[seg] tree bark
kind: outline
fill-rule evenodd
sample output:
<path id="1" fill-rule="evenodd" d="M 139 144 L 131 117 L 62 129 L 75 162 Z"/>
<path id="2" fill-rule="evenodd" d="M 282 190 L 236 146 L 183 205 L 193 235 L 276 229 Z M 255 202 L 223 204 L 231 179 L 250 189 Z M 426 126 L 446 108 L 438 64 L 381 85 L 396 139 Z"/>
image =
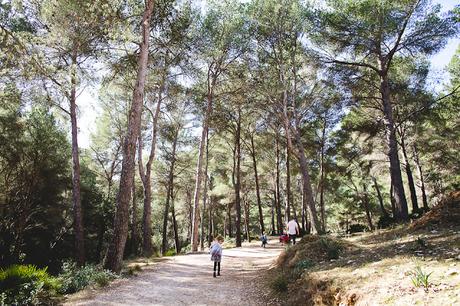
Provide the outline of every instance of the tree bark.
<path id="1" fill-rule="evenodd" d="M 319 189 L 320 195 L 320 209 L 322 228 L 325 233 L 326 231 L 326 225 L 325 208 L 324 197 L 325 171 L 324 167 L 325 147 L 326 128 L 327 118 L 326 120 L 327 112 L 324 116 L 323 121 L 322 136 L 321 141 L 320 162 L 321 163 L 320 168 L 321 175 L 320 176 L 320 191 Z"/>
<path id="2" fill-rule="evenodd" d="M 163 219 L 162 245 L 161 251 L 164 256 L 167 251 L 167 232 L 168 218 L 170 207 L 170 200 L 172 197 L 172 193 L 173 189 L 172 189 L 174 181 L 174 170 L 176 158 L 176 150 L 178 135 L 178 129 L 175 132 L 172 149 L 171 158 L 171 163 L 169 172 L 168 177 L 168 183 L 167 194 L 164 212 Z"/>
<path id="3" fill-rule="evenodd" d="M 418 211 L 419 210 L 416 192 L 411 165 L 407 154 L 405 141 L 404 137 L 405 137 L 404 133 L 400 133 L 401 141 L 401 148 L 403 155 L 405 167 L 406 175 L 407 177 L 411 199 L 412 207 L 412 213 L 414 213 Z"/>
<path id="4" fill-rule="evenodd" d="M 417 167 L 418 173 L 420 180 L 420 186 L 422 193 L 422 198 L 423 208 L 426 213 L 429 210 L 428 203 L 425 186 L 424 179 L 424 177 L 421 165 L 417 148 L 416 144 L 413 145 L 414 159 Z"/>
<path id="5" fill-rule="evenodd" d="M 276 139 L 276 178 L 275 182 L 276 198 L 276 206 L 277 224 L 278 234 L 282 234 L 284 227 L 283 220 L 282 222 L 281 205 L 280 184 L 280 156 L 279 139 L 279 135 L 277 132 Z"/>
<path id="6" fill-rule="evenodd" d="M 243 202 L 244 207 L 245 223 L 245 230 L 246 238 L 248 242 L 251 242 L 250 234 L 249 221 L 249 208 L 250 210 L 249 203 L 249 202 L 246 198 Z"/>
<path id="7" fill-rule="evenodd" d="M 363 184 L 363 195 L 362 200 L 366 215 L 366 217 L 369 227 L 371 231 L 374 231 L 375 228 L 374 227 L 371 216 L 369 206 L 369 200 L 366 186 L 367 185 Z"/>
<path id="8" fill-rule="evenodd" d="M 181 246 L 178 233 L 178 229 L 176 217 L 174 199 L 175 201 L 174 186 L 174 181 L 171 185 L 171 210 L 173 226 L 174 234 L 175 246 L 176 254 L 179 254 L 181 250 Z"/>
<path id="9" fill-rule="evenodd" d="M 386 218 L 389 216 L 387 211 L 385 209 L 382 195 L 381 194 L 380 189 L 378 185 L 377 181 L 375 177 L 372 177 L 373 183 L 374 183 L 374 187 L 376 190 L 378 198 L 381 211 L 383 216 Z"/>
<path id="10" fill-rule="evenodd" d="M 286 143 L 286 193 L 285 214 L 285 224 L 287 224 L 291 218 L 291 187 L 290 166 L 290 156 L 289 147 Z"/>
<path id="11" fill-rule="evenodd" d="M 205 181 L 204 181 L 203 202 L 203 207 L 201 221 L 201 232 L 200 243 L 201 251 L 205 250 L 204 249 L 204 238 L 205 234 L 204 229 L 204 224 L 206 208 L 208 183 L 208 171 L 209 151 L 209 142 L 208 144 L 209 138 L 209 130 L 206 134 L 206 147 L 205 168 L 204 175 Z"/>
<path id="12" fill-rule="evenodd" d="M 136 196 L 135 175 L 135 170 L 133 174 L 132 197 L 132 230 L 131 228 L 132 234 L 131 233 L 132 241 L 132 251 L 134 255 L 138 255 L 138 241 L 139 241 L 137 225 L 138 221 L 137 220 L 137 200 Z"/>
<path id="13" fill-rule="evenodd" d="M 235 173 L 234 189 L 235 193 L 235 210 L 236 214 L 235 218 L 236 236 L 236 247 L 241 247 L 242 242 L 241 231 L 241 198 L 240 194 L 241 184 L 241 136 L 240 138 L 241 130 L 241 111 L 242 110 L 238 109 L 238 115 L 236 128 L 235 139 L 235 160 L 236 164 Z"/>
<path id="14" fill-rule="evenodd" d="M 384 117 L 385 117 L 384 124 L 385 122 L 388 146 L 388 155 L 390 162 L 391 185 L 393 185 L 395 201 L 395 220 L 400 221 L 408 220 L 408 210 L 401 173 L 396 136 L 396 131 L 394 123 L 392 107 L 390 97 L 390 90 L 387 73 L 382 73 L 381 77 L 380 92 L 382 97 Z"/>
<path id="15" fill-rule="evenodd" d="M 144 170 L 142 154 L 143 143 L 141 131 L 139 134 L 139 149 L 138 153 L 139 169 L 139 173 L 143 184 L 144 192 L 144 198 L 143 221 L 142 223 L 143 227 L 143 255 L 147 257 L 151 256 L 153 252 L 152 239 L 152 222 L 151 218 L 152 206 L 151 208 L 152 200 L 152 196 L 151 177 L 152 167 L 155 157 L 158 128 L 158 122 L 161 108 L 162 94 L 163 93 L 166 75 L 166 62 L 165 65 L 165 69 L 163 73 L 162 79 L 158 95 L 158 99 L 154 115 L 153 114 L 151 147 L 149 157 Z"/>
<path id="16" fill-rule="evenodd" d="M 203 160 L 206 141 L 206 136 L 208 132 L 209 119 L 212 111 L 213 91 L 215 85 L 216 79 L 216 75 L 211 76 L 209 71 L 208 74 L 208 85 L 207 104 L 204 118 L 202 131 L 199 149 L 198 159 L 196 171 L 196 179 L 194 196 L 193 209 L 193 215 L 192 222 L 193 220 L 192 231 L 192 252 L 198 252 L 199 232 L 200 207 L 199 204 L 200 194 L 202 179 L 203 174 L 202 171 Z"/>
<path id="17" fill-rule="evenodd" d="M 261 233 L 265 232 L 265 230 L 263 214 L 260 195 L 259 179 L 258 176 L 257 165 L 255 149 L 254 142 L 254 135 L 252 134 L 250 135 L 251 147 L 251 152 L 253 164 L 255 180 L 256 190 L 257 206 L 258 204 L 259 221 L 260 231 Z"/>
<path id="18" fill-rule="evenodd" d="M 272 200 L 271 211 L 271 234 L 274 235 L 277 233 L 275 225 L 275 215 L 276 197 L 276 193 L 277 192 L 273 191 L 273 196 L 274 196 Z"/>
<path id="19" fill-rule="evenodd" d="M 83 217 L 81 204 L 80 183 L 81 180 L 80 175 L 79 150 L 78 143 L 78 134 L 76 104 L 76 87 L 77 78 L 76 74 L 77 56 L 77 49 L 75 47 L 72 53 L 71 87 L 69 100 L 70 104 L 71 131 L 72 151 L 72 195 L 74 222 L 75 244 L 75 258 L 78 266 L 83 266 L 85 262 L 84 234 Z"/>
<path id="20" fill-rule="evenodd" d="M 114 235 L 109 247 L 104 266 L 109 269 L 115 272 L 120 272 L 126 240 L 128 232 L 129 208 L 129 204 L 131 197 L 132 186 L 131 186 L 134 173 L 135 162 L 136 144 L 139 134 L 144 93 L 145 79 L 146 81 L 149 49 L 150 22 L 153 10 L 154 0 L 147 0 L 142 19 L 142 40 L 138 62 L 137 80 L 133 94 L 133 99 L 129 115 L 127 132 L 123 144 L 123 159 L 120 180 L 120 186 L 117 198 L 117 209 L 115 214 L 114 227 Z"/>

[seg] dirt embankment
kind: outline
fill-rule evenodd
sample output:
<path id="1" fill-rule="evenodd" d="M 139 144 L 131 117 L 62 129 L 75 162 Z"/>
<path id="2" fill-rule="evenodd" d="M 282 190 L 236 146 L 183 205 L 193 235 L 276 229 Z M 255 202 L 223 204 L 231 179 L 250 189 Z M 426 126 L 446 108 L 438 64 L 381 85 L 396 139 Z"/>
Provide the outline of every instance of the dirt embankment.
<path id="1" fill-rule="evenodd" d="M 338 305 L 342 306 L 363 305 L 460 305 L 460 192 L 453 193 L 421 218 L 410 225 L 402 225 L 390 230 L 383 230 L 343 239 L 327 236 L 308 236 L 295 246 L 282 253 L 277 261 L 277 268 L 270 271 L 265 283 L 271 287 L 274 296 L 279 296 L 280 304 L 291 305 Z"/>

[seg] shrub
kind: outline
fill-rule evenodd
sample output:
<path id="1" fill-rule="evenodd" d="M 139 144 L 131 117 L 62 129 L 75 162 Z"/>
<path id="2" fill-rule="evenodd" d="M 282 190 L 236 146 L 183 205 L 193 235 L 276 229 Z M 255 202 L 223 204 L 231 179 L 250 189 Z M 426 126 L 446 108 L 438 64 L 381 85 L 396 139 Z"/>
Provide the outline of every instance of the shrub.
<path id="1" fill-rule="evenodd" d="M 176 253 L 175 249 L 170 249 L 163 255 L 166 256 L 175 256 L 176 254 Z"/>
<path id="2" fill-rule="evenodd" d="M 77 267 L 75 263 L 71 261 L 63 262 L 62 272 L 59 277 L 62 284 L 61 291 L 63 293 L 73 293 L 82 290 L 88 286 L 96 284 L 100 286 L 105 286 L 112 280 L 118 277 L 117 275 L 107 270 L 105 270 L 98 266 L 92 265 L 88 265 L 81 267 Z"/>
<path id="3" fill-rule="evenodd" d="M 53 297 L 55 297 L 59 287 L 59 283 L 57 279 L 49 275 L 46 268 L 40 269 L 32 265 L 13 265 L 6 269 L 0 270 L 0 292 L 2 292 L 0 299 L 1 305 L 28 305 L 49 304 L 53 304 Z"/>
<path id="4" fill-rule="evenodd" d="M 325 238 L 321 238 L 319 241 L 321 247 L 324 252 L 326 253 L 327 259 L 338 259 L 341 251 L 342 251 L 342 246 L 337 242 L 336 241 Z"/>
<path id="5" fill-rule="evenodd" d="M 288 288 L 288 281 L 284 274 L 279 274 L 274 278 L 270 284 L 271 289 L 272 289 L 277 292 L 286 292 Z"/>
<path id="6" fill-rule="evenodd" d="M 350 234 L 361 232 L 364 232 L 369 230 L 367 226 L 360 224 L 352 224 L 349 229 L 348 232 Z"/>

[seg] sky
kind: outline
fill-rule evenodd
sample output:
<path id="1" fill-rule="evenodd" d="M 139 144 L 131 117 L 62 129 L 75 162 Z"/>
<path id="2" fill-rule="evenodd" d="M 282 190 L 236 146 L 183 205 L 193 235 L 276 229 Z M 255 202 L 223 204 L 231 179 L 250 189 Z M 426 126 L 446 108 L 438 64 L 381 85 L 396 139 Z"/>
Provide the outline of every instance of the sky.
<path id="1" fill-rule="evenodd" d="M 79 146 L 82 148 L 89 148 L 90 144 L 90 135 L 95 132 L 96 122 L 98 116 L 100 112 L 97 101 L 99 85 L 85 88 L 77 98 L 77 103 L 79 107 L 79 118 L 78 123 L 79 129 L 79 133 L 78 137 L 79 141 Z M 440 83 L 434 88 L 442 88 L 442 84 L 447 82 L 449 77 L 445 69 L 457 49 L 460 45 L 460 38 L 457 37 L 450 40 L 446 46 L 441 51 L 430 58 L 432 71 L 429 76 L 433 79 L 438 79 Z M 451 10 L 454 6 L 459 4 L 458 0 L 435 0 L 432 2 L 441 4 L 443 11 Z"/>

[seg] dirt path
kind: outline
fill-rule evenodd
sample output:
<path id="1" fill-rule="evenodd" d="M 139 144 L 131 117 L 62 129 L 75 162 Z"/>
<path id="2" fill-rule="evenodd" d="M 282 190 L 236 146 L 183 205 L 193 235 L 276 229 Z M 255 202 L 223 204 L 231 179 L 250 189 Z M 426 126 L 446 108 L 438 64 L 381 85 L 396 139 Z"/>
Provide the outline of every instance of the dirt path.
<path id="1" fill-rule="evenodd" d="M 212 263 L 208 254 L 200 254 L 176 256 L 167 261 L 161 262 L 144 271 L 138 276 L 121 280 L 86 299 L 68 302 L 64 305 L 234 305 L 264 305 L 257 296 L 259 291 L 256 287 L 256 277 L 260 275 L 260 271 L 268 268 L 283 248 L 279 244 L 270 243 L 265 250 L 255 243 L 241 248 L 224 249 L 220 277 L 213 278 L 212 271 Z"/>

